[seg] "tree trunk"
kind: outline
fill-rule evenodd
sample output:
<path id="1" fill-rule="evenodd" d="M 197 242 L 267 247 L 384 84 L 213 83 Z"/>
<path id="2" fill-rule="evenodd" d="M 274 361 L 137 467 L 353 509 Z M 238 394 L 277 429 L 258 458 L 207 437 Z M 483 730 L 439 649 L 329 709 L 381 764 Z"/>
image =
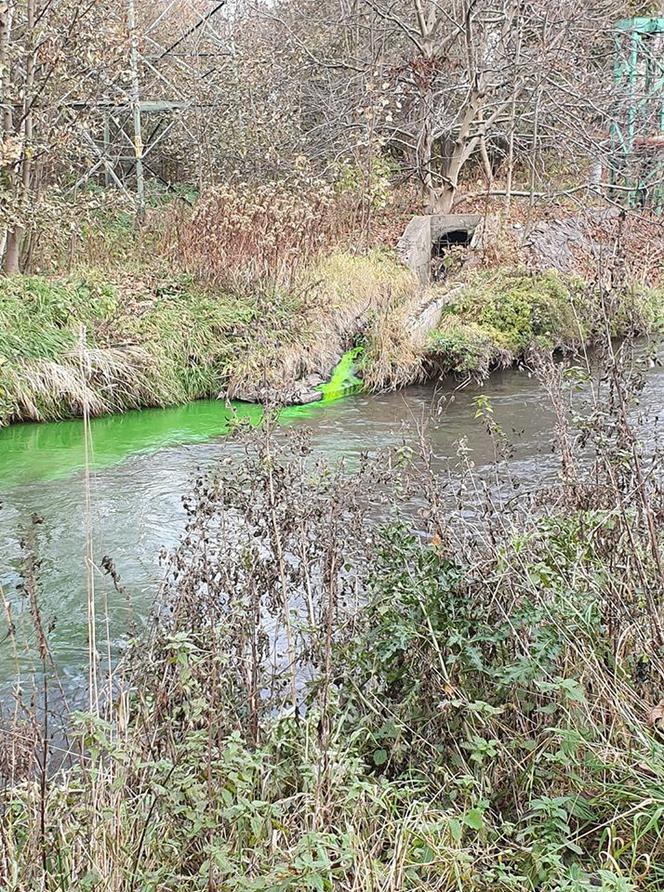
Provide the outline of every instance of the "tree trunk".
<path id="1" fill-rule="evenodd" d="M 33 114 L 32 109 L 35 68 L 35 0 L 27 0 L 27 38 L 25 78 L 23 93 L 22 137 L 22 155 L 19 168 L 20 176 L 17 183 L 21 203 L 26 201 L 31 190 L 33 129 Z M 23 228 L 17 223 L 7 234 L 4 270 L 7 275 L 20 273 L 21 247 L 23 239 Z"/>
<path id="2" fill-rule="evenodd" d="M 20 272 L 20 232 L 19 227 L 15 227 L 7 232 L 4 263 L 4 272 L 8 275 L 16 274 Z"/>
<path id="3" fill-rule="evenodd" d="M 436 192 L 433 179 L 434 129 L 435 100 L 430 80 L 434 76 L 430 68 L 433 63 L 436 49 L 433 38 L 437 17 L 437 11 L 434 3 L 430 2 L 424 7 L 421 0 L 413 0 L 418 28 L 421 38 L 420 51 L 426 66 L 423 77 L 429 79 L 421 97 L 422 107 L 422 119 L 416 155 L 417 170 L 422 182 L 423 200 L 431 212 L 436 199 Z"/>
<path id="4" fill-rule="evenodd" d="M 457 191 L 460 173 L 464 165 L 475 149 L 479 141 L 479 136 L 471 136 L 472 127 L 482 109 L 482 95 L 479 89 L 473 91 L 459 125 L 459 131 L 454 143 L 454 147 L 444 172 L 444 185 L 438 192 L 434 206 L 434 213 L 450 213 L 453 206 Z"/>
<path id="5" fill-rule="evenodd" d="M 433 174 L 432 170 L 434 141 L 430 110 L 433 99 L 430 95 L 425 98 L 425 110 L 420 139 L 420 149 L 418 161 L 418 166 L 422 180 L 423 199 L 429 208 L 435 204 L 436 194 L 433 182 Z"/>
<path id="6" fill-rule="evenodd" d="M 431 208 L 432 213 L 439 214 L 447 214 L 451 213 L 453 208 L 457 190 L 457 186 L 450 184 L 444 186 L 437 194 Z"/>
<path id="7" fill-rule="evenodd" d="M 13 133 L 13 119 L 11 102 L 9 98 L 11 83 L 11 77 L 8 54 L 12 26 L 13 8 L 6 0 L 0 0 L 0 143 L 4 143 Z M 0 171 L 0 184 L 9 194 L 11 190 L 13 177 L 11 164 L 7 163 Z M 1 246 L 0 255 L 0 261 L 5 258 L 2 269 L 6 268 L 6 260 L 10 245 L 10 233 L 4 228 L 0 241 Z M 17 260 L 17 256 L 12 246 L 12 266 Z"/>
<path id="8" fill-rule="evenodd" d="M 136 184 L 136 223 L 141 226 L 145 219 L 145 191 L 143 161 L 144 149 L 142 133 L 142 120 L 140 100 L 139 67 L 139 60 L 135 5 L 135 0 L 128 0 L 128 24 L 130 40 L 130 65 L 131 83 L 130 100 L 133 122 L 133 138 L 135 158 Z"/>

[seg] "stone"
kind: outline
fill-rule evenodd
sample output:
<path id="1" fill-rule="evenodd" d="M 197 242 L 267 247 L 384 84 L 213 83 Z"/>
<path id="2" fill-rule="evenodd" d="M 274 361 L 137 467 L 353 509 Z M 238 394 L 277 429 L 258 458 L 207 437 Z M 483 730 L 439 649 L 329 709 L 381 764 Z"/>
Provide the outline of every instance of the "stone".
<path id="1" fill-rule="evenodd" d="M 306 388 L 307 389 L 298 390 L 293 393 L 288 401 L 292 405 L 304 405 L 319 401 L 323 398 L 323 394 L 317 390 Z"/>

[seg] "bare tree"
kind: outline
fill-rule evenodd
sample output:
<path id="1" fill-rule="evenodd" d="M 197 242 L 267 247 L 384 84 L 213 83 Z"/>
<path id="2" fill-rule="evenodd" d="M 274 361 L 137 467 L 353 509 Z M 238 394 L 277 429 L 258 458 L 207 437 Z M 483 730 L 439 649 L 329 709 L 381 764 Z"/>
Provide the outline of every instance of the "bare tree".
<path id="1" fill-rule="evenodd" d="M 44 183 L 84 183 L 91 176 L 124 190 L 151 179 L 181 180 L 198 184 L 310 176 L 338 179 L 348 168 L 356 171 L 366 193 L 385 161 L 398 179 L 418 184 L 424 209 L 447 213 L 463 199 L 469 178 L 484 178 L 486 190 L 504 192 L 508 209 L 513 195 L 535 196 L 553 189 L 587 184 L 589 166 L 607 168 L 613 161 L 609 130 L 628 109 L 629 90 L 620 106 L 622 83 L 614 84 L 617 44 L 615 23 L 630 10 L 618 0 L 515 0 L 257 0 L 208 3 L 201 0 L 71 0 L 0 0 L 1 184 L 4 269 L 14 272 L 29 253 L 33 201 Z M 126 150 L 111 159 L 104 144 L 108 130 L 114 128 Z M 165 110 L 148 121 L 138 119 L 143 99 Z M 357 220 L 368 226 L 370 205 L 361 205 Z"/>
<path id="2" fill-rule="evenodd" d="M 109 7 L 100 0 L 62 0 L 58 4 L 47 0 L 0 0 L 0 101 L 2 105 L 0 141 L 0 224 L 2 231 L 0 255 L 4 271 L 9 274 L 18 272 L 25 257 L 29 255 L 34 201 L 49 168 L 52 180 L 63 182 L 72 174 L 71 164 L 82 163 L 84 153 L 77 137 L 76 119 L 90 114 L 95 101 L 100 99 L 100 85 L 111 67 L 121 71 L 120 59 L 115 52 L 112 28 L 102 26 L 106 21 Z"/>

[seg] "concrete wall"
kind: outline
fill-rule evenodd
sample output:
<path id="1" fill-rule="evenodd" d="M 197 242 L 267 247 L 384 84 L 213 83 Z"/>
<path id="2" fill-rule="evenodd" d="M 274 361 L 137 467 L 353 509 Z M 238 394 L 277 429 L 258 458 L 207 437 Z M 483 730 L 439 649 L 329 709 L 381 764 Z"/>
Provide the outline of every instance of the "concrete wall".
<path id="1" fill-rule="evenodd" d="M 431 252 L 432 245 L 431 238 L 431 216 L 415 216 L 409 223 L 397 245 L 397 252 L 403 263 L 415 272 L 420 281 L 424 284 L 428 283 L 430 278 Z"/>
<path id="2" fill-rule="evenodd" d="M 452 215 L 431 215 L 415 216 L 407 226 L 397 246 L 397 251 L 403 263 L 413 270 L 422 284 L 429 284 L 431 277 L 431 259 L 434 246 L 445 234 L 460 230 L 473 234 L 481 219 L 479 215 L 450 214 Z"/>

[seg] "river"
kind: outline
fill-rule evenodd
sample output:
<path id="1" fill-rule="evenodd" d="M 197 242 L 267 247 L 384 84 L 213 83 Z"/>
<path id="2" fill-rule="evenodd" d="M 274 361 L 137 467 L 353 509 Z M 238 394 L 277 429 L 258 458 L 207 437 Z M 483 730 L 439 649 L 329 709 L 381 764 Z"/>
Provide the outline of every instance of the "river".
<path id="1" fill-rule="evenodd" d="M 106 554 L 112 557 L 131 598 L 117 594 L 109 577 L 99 570 L 94 574 L 99 615 L 107 608 L 111 648 L 117 652 L 132 626 L 146 616 L 160 582 L 159 551 L 176 545 L 185 520 L 181 500 L 197 472 L 238 453 L 239 443 L 227 436 L 230 411 L 218 401 L 203 401 L 180 407 L 139 411 L 93 420 L 90 486 L 93 549 L 96 566 Z M 52 626 L 50 641 L 53 658 L 65 686 L 79 686 L 87 674 L 87 628 L 85 563 L 85 455 L 83 422 L 73 420 L 50 424 L 21 424 L 0 431 L 0 583 L 14 614 L 21 648 L 20 663 L 23 672 L 35 663 L 36 642 L 27 601 L 20 588 L 21 538 L 36 513 L 44 520 L 34 528 L 40 565 L 40 600 L 44 624 Z M 510 475 L 529 484 L 556 472 L 551 414 L 543 388 L 527 372 L 516 369 L 494 374 L 483 387 L 417 386 L 392 394 L 351 396 L 337 401 L 285 410 L 280 421 L 288 425 L 307 425 L 315 448 L 333 460 L 343 456 L 351 463 L 362 453 L 416 442 L 417 423 L 429 418 L 428 430 L 438 466 L 447 466 L 465 437 L 478 470 L 488 469 L 494 457 L 493 446 L 476 414 L 476 398 L 481 394 L 491 401 L 496 418 L 514 446 Z M 658 366 L 650 370 L 641 403 L 649 409 L 640 435 L 655 440 L 664 405 L 664 370 Z M 0 690 L 10 686 L 16 670 L 3 619 L 0 623 Z M 255 421 L 260 413 L 255 406 L 239 405 L 238 414 Z M 104 621 L 98 631 L 98 649 L 105 651 L 108 637 Z"/>

